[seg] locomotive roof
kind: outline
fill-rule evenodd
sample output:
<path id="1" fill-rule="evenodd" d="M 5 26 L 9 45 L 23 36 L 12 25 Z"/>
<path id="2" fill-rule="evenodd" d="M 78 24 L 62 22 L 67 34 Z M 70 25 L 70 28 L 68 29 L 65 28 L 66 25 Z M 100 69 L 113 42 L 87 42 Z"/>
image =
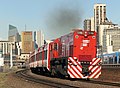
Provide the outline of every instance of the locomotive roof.
<path id="1" fill-rule="evenodd" d="M 84 32 L 84 31 L 88 31 L 88 30 L 83 30 L 79 28 L 76 28 L 71 31 L 70 33 L 67 34 L 65 34 L 59 37 L 59 38 L 53 39 L 51 40 L 51 42 L 54 41 L 57 39 L 61 38 L 60 38 L 71 34 L 75 32 L 83 31 Z M 90 30 L 89 31 L 90 31 Z M 94 31 L 93 31 L 94 32 Z"/>

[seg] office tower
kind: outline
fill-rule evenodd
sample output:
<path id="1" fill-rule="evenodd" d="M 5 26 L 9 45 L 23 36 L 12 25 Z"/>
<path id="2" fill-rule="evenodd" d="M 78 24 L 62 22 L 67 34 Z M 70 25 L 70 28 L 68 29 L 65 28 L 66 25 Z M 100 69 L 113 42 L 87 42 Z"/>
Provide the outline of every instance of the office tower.
<path id="1" fill-rule="evenodd" d="M 19 42 L 20 40 L 20 36 L 16 27 L 12 25 L 9 25 L 8 37 L 8 41 L 13 42 Z"/>
<path id="2" fill-rule="evenodd" d="M 43 35 L 42 31 L 35 31 L 34 34 L 34 48 L 36 48 L 42 46 L 44 43 L 44 33 Z"/>
<path id="3" fill-rule="evenodd" d="M 85 19 L 84 22 L 84 30 L 91 30 L 91 20 L 89 19 Z"/>
<path id="4" fill-rule="evenodd" d="M 119 50 L 120 48 L 120 44 L 119 46 L 120 42 L 120 27 L 118 26 L 114 26 L 109 28 L 104 29 L 103 34 L 103 52 L 105 52 L 109 53 L 111 51 L 115 51 L 114 52 Z M 110 50 L 110 49 L 111 49 L 112 50 Z"/>
<path id="5" fill-rule="evenodd" d="M 85 19 L 84 22 L 84 30 L 87 30 L 94 31 L 94 17 L 89 18 L 91 19 Z"/>
<path id="6" fill-rule="evenodd" d="M 32 31 L 24 31 L 24 33 L 23 31 L 21 35 L 22 49 L 22 53 L 29 53 L 33 51 L 33 44 L 32 35 Z"/>
<path id="7" fill-rule="evenodd" d="M 103 22 L 105 22 L 106 18 L 106 4 L 95 4 L 94 7 L 94 25 L 95 31 L 99 32 L 98 31 L 98 26 Z"/>

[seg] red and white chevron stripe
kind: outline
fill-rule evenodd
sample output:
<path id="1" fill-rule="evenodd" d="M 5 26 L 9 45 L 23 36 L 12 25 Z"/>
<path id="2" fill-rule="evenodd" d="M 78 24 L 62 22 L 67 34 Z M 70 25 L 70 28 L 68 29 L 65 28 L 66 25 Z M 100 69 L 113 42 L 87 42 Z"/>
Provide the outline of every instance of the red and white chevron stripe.
<path id="1" fill-rule="evenodd" d="M 90 64 L 89 68 L 89 72 L 91 72 L 89 76 L 84 77 L 82 73 L 82 67 L 80 63 L 78 61 L 76 57 L 71 58 L 73 57 L 69 57 L 68 60 L 68 73 L 70 76 L 70 78 L 98 78 L 100 76 L 101 72 L 101 66 L 98 64 L 102 62 L 100 58 L 93 58 L 92 62 Z"/>
<path id="2" fill-rule="evenodd" d="M 68 73 L 70 76 L 70 78 L 82 78 L 83 77 L 82 72 L 82 67 L 78 62 L 76 57 L 71 58 L 73 57 L 69 57 L 68 60 Z"/>
<path id="3" fill-rule="evenodd" d="M 93 58 L 91 65 L 89 66 L 89 70 L 91 73 L 89 77 L 90 78 L 98 78 L 100 76 L 101 72 L 101 68 L 100 63 L 103 61 L 99 58 Z"/>

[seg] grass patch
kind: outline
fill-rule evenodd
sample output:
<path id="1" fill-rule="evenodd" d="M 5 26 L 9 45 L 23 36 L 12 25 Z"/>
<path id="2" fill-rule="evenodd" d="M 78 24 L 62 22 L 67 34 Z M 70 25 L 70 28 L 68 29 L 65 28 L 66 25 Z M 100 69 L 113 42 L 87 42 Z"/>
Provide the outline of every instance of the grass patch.
<path id="1" fill-rule="evenodd" d="M 6 73 L 0 72 L 0 88 L 8 88 L 6 84 L 7 77 L 8 73 Z"/>

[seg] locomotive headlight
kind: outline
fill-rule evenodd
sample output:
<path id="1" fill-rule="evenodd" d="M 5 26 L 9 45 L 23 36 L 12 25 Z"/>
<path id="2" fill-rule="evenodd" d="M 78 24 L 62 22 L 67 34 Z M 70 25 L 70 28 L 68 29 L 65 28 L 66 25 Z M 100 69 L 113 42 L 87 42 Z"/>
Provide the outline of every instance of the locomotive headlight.
<path id="1" fill-rule="evenodd" d="M 77 61 L 78 60 L 75 56 L 74 60 Z"/>
<path id="2" fill-rule="evenodd" d="M 94 39 L 97 37 L 93 36 L 91 37 Z"/>
<path id="3" fill-rule="evenodd" d="M 72 61 L 68 61 L 68 63 L 72 63 Z"/>
<path id="4" fill-rule="evenodd" d="M 99 62 L 98 65 L 102 65 L 102 62 Z"/>

